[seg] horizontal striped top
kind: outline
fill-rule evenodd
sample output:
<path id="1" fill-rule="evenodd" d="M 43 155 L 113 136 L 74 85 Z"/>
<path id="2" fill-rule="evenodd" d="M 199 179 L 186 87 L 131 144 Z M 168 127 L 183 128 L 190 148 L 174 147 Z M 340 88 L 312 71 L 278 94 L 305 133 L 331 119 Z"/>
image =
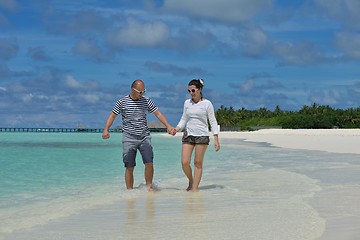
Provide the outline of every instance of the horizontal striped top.
<path id="1" fill-rule="evenodd" d="M 115 115 L 122 114 L 122 124 L 123 132 L 133 135 L 141 136 L 145 136 L 150 135 L 150 132 L 147 125 L 147 120 L 146 118 L 147 112 L 152 113 L 159 109 L 155 104 L 150 98 L 143 96 L 140 99 L 136 100 L 131 99 L 130 95 L 127 95 L 117 100 L 117 101 L 112 111 Z"/>

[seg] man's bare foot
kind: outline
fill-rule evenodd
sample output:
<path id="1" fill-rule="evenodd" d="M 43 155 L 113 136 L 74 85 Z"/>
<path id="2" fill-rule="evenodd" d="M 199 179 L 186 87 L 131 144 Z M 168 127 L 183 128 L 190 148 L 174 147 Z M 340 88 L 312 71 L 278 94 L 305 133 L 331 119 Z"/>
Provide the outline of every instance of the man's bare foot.
<path id="1" fill-rule="evenodd" d="M 153 192 L 154 190 L 152 186 L 153 185 L 151 185 L 147 186 L 148 193 L 149 192 Z"/>
<path id="2" fill-rule="evenodd" d="M 192 188 L 192 184 L 193 186 L 192 182 L 189 182 L 189 184 L 186 190 L 186 191 L 190 191 Z"/>

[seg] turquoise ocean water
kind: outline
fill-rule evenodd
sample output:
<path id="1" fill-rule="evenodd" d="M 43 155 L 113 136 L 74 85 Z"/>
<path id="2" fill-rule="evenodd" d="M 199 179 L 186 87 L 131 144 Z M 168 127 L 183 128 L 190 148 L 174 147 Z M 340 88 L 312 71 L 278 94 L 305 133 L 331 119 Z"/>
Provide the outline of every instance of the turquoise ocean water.
<path id="1" fill-rule="evenodd" d="M 46 218 L 54 218 L 73 213 L 84 208 L 94 205 L 107 203 L 117 198 L 112 198 L 111 194 L 120 190 L 124 190 L 124 169 L 122 161 L 121 133 L 112 133 L 110 139 L 104 141 L 99 133 L 15 133 L 0 133 L 0 221 L 4 231 L 13 231 L 25 224 L 24 228 L 33 225 L 29 222 L 23 223 L 22 219 L 27 219 L 35 224 L 46 222 Z M 155 184 L 160 182 L 169 175 L 174 176 L 173 172 L 177 170 L 177 176 L 181 176 L 179 139 L 171 138 L 156 137 L 157 133 L 153 133 L 153 139 L 155 158 Z M 142 188 L 144 181 L 143 172 L 144 168 L 139 154 L 138 154 L 135 175 L 135 186 Z M 42 213 L 50 216 L 37 219 L 36 214 L 30 215 L 31 211 L 35 212 L 47 205 L 54 205 L 54 213 Z M 79 204 L 73 204 L 75 200 Z"/>
<path id="2" fill-rule="evenodd" d="M 205 157 L 203 178 L 201 184 L 202 200 L 208 215 L 206 219 L 217 218 L 223 216 L 223 223 L 217 223 L 221 229 L 230 228 L 228 234 L 233 237 L 240 233 L 248 239 L 259 239 L 261 232 L 257 231 L 250 233 L 252 229 L 260 227 L 261 221 L 270 221 L 269 231 L 276 232 L 276 226 L 283 231 L 284 225 L 289 224 L 286 232 L 273 239 L 310 239 L 324 230 L 324 216 L 313 209 L 309 203 L 319 204 L 322 192 L 327 189 L 344 189 L 360 182 L 360 166 L 358 155 L 350 154 L 333 154 L 315 151 L 304 151 L 275 148 L 265 143 L 248 143 L 240 139 L 220 139 L 222 148 L 217 154 L 210 144 Z M 124 169 L 122 161 L 121 133 L 112 133 L 110 140 L 103 140 L 100 133 L 16 133 L 0 133 L 0 237 L 42 225 L 100 206 L 110 205 L 129 197 L 129 192 L 124 190 Z M 186 195 L 178 195 L 187 185 L 187 181 L 182 172 L 180 161 L 181 141 L 180 137 L 165 136 L 161 133 L 151 133 L 155 155 L 155 167 L 154 184 L 157 190 L 170 195 L 157 195 L 159 202 L 164 201 L 167 207 L 172 200 L 172 195 L 177 195 L 177 202 Z M 138 153 L 135 181 L 136 190 L 132 197 L 141 198 L 145 190 L 143 172 L 144 168 Z M 240 228 L 231 226 L 238 215 L 240 225 L 247 223 Z M 298 238 L 291 235 L 296 228 Z M 279 205 L 280 201 L 282 207 L 273 212 Z M 290 214 L 294 219 L 287 219 Z M 217 238 L 217 231 L 212 235 Z M 255 215 L 261 216 L 260 221 Z M 264 235 L 268 233 L 263 229 Z"/>
<path id="3" fill-rule="evenodd" d="M 124 188 L 124 169 L 122 161 L 121 133 L 113 133 L 110 139 L 104 141 L 99 133 L 0 133 L 1 142 L 0 149 L 0 184 L 0 208 L 7 209 L 39 202 L 44 202 L 69 196 L 87 197 L 97 193 L 105 192 L 114 188 Z M 155 137 L 151 140 L 155 146 L 155 158 L 156 172 L 167 171 L 167 169 L 179 169 L 179 143 L 177 138 L 159 138 Z M 136 184 L 140 186 L 143 182 L 143 164 L 138 153 L 135 175 Z"/>

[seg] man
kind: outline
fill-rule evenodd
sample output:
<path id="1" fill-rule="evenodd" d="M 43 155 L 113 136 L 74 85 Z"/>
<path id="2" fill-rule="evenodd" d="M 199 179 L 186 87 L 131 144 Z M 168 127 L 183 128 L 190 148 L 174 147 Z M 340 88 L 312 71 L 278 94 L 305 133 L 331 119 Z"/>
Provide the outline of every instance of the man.
<path id="1" fill-rule="evenodd" d="M 145 179 L 147 188 L 150 192 L 152 189 L 152 183 L 154 171 L 153 164 L 153 148 L 152 148 L 150 132 L 147 126 L 146 116 L 147 112 L 153 113 L 167 128 L 167 132 L 171 134 L 174 132 L 174 128 L 169 124 L 166 118 L 151 99 L 143 96 L 146 91 L 144 82 L 139 79 L 133 82 L 131 86 L 131 92 L 130 94 L 119 99 L 116 103 L 106 122 L 102 136 L 103 139 L 107 139 L 110 137 L 109 130 L 118 114 L 122 114 L 123 130 L 123 137 L 122 141 L 123 147 L 123 160 L 125 168 L 126 168 L 125 175 L 126 188 L 129 190 L 133 189 L 134 181 L 133 172 L 137 162 L 135 161 L 137 150 L 140 152 L 143 162 L 145 165 Z"/>

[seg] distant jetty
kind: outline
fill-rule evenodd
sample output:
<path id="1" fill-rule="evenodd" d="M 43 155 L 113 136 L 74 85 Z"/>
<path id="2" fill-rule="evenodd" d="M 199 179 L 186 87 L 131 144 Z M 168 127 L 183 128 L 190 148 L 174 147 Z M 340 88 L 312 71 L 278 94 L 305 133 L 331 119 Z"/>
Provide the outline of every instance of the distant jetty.
<path id="1" fill-rule="evenodd" d="M 103 128 L 11 128 L 7 127 L 5 128 L 0 128 L 0 132 L 58 132 L 73 133 L 80 132 L 97 133 L 101 133 L 103 132 Z M 167 128 L 149 128 L 150 132 L 167 132 Z M 113 129 L 109 129 L 109 132 L 116 132 L 120 133 L 122 132 L 122 128 L 115 128 Z"/>

